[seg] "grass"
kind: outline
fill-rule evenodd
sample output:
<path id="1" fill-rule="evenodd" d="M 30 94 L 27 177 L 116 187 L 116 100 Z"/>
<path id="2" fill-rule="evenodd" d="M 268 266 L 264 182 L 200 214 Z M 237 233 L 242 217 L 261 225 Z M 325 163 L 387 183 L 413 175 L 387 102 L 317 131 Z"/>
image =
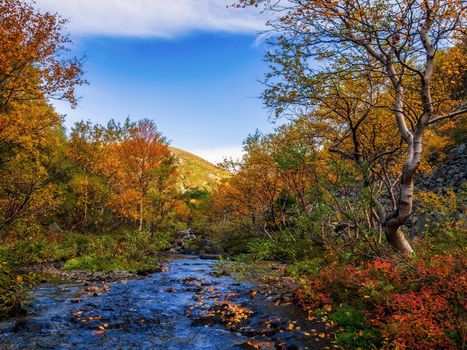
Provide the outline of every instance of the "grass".
<path id="1" fill-rule="evenodd" d="M 212 189 L 219 184 L 222 180 L 230 177 L 229 173 L 202 158 L 183 150 L 174 147 L 170 147 L 171 152 L 177 157 L 179 163 L 178 168 L 180 172 L 181 184 L 182 188 L 199 188 Z"/>

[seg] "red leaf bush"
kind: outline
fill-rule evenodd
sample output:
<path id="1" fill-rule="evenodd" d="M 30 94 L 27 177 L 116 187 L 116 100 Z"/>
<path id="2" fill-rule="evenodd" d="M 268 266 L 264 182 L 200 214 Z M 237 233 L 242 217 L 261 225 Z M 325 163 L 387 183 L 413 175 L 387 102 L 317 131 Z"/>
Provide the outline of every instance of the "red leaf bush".
<path id="1" fill-rule="evenodd" d="M 302 280 L 302 287 L 297 290 L 297 298 L 306 310 L 335 310 L 345 304 L 362 311 L 368 322 L 368 327 L 377 330 L 386 349 L 456 349 L 465 343 L 465 329 L 463 329 L 463 318 L 466 308 L 464 293 L 466 286 L 465 270 L 466 260 L 462 255 L 445 254 L 411 260 L 398 261 L 391 259 L 376 258 L 362 263 L 358 266 L 352 264 L 348 265 L 335 263 L 322 269 L 318 274 Z"/>

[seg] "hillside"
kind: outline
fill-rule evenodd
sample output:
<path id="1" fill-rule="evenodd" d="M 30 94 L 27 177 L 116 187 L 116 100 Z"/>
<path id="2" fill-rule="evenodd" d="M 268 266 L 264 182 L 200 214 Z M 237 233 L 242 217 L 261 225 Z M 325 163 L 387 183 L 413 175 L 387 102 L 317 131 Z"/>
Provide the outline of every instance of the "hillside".
<path id="1" fill-rule="evenodd" d="M 171 146 L 170 149 L 177 158 L 179 164 L 179 168 L 182 180 L 181 180 L 183 188 L 193 188 L 197 187 L 202 188 L 211 189 L 218 184 L 221 180 L 230 177 L 229 173 L 221 169 L 204 159 L 191 153 Z"/>

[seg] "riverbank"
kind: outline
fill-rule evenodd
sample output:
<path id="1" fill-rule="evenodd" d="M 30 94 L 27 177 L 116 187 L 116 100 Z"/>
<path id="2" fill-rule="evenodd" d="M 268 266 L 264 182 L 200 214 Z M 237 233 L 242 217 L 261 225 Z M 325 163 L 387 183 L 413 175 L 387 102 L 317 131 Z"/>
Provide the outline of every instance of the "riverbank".
<path id="1" fill-rule="evenodd" d="M 163 251 L 169 244 L 169 235 L 162 233 L 155 234 L 145 231 L 133 231 L 97 234 L 88 234 L 60 231 L 56 228 L 50 228 L 46 231 L 41 230 L 34 234 L 19 238 L 4 239 L 0 245 L 0 317 L 10 316 L 22 311 L 23 306 L 28 302 L 29 296 L 28 292 L 32 287 L 45 278 L 44 274 L 63 280 L 116 281 L 143 275 L 160 270 L 163 257 Z"/>
<path id="2" fill-rule="evenodd" d="M 116 270 L 104 272 L 98 271 L 74 270 L 63 270 L 64 263 L 60 262 L 50 262 L 48 263 L 37 264 L 19 268 L 18 271 L 22 273 L 31 273 L 37 275 L 39 279 L 43 282 L 49 281 L 51 279 L 57 279 L 63 281 L 90 282 L 115 282 L 147 276 L 149 274 L 163 271 L 163 267 L 161 264 L 157 264 L 142 271 L 137 272 L 125 270 Z"/>

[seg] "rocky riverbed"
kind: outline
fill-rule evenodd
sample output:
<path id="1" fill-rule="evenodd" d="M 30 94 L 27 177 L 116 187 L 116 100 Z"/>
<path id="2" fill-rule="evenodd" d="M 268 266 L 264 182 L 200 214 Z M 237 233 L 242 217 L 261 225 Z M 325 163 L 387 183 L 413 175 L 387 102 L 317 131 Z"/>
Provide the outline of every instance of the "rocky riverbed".
<path id="1" fill-rule="evenodd" d="M 219 275 L 213 272 L 214 260 L 200 259 L 196 257 L 179 257 L 168 262 L 164 271 L 141 278 L 134 279 L 130 276 L 121 276 L 117 282 L 101 280 L 82 282 L 43 283 L 33 290 L 34 298 L 26 310 L 27 314 L 0 322 L 0 349 L 11 349 L 199 349 L 332 349 L 330 326 L 326 319 L 310 317 L 291 303 L 293 296 L 286 294 L 282 296 L 271 295 L 267 287 L 237 281 L 230 276 Z"/>

